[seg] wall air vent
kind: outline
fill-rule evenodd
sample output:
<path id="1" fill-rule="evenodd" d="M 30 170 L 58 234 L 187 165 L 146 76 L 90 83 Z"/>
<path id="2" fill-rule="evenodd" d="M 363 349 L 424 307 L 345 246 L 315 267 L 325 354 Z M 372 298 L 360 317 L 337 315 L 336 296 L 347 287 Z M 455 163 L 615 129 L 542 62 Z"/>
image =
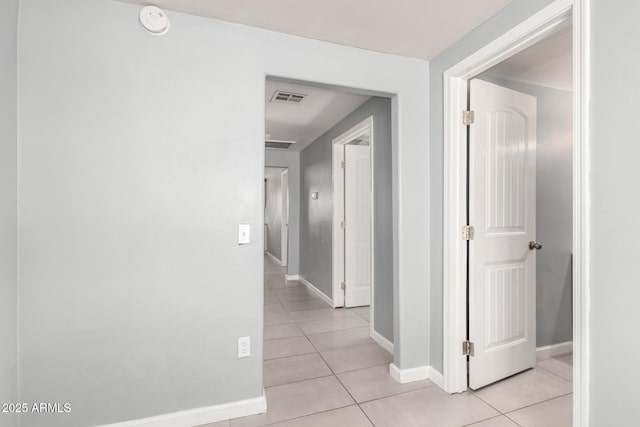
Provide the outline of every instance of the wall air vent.
<path id="1" fill-rule="evenodd" d="M 270 100 L 270 102 L 277 102 L 293 104 L 300 104 L 307 96 L 307 95 L 277 90 L 275 91 Z"/>
<path id="2" fill-rule="evenodd" d="M 294 141 L 272 140 L 266 140 L 265 143 L 265 147 L 268 148 L 283 149 L 287 149 L 296 142 Z"/>

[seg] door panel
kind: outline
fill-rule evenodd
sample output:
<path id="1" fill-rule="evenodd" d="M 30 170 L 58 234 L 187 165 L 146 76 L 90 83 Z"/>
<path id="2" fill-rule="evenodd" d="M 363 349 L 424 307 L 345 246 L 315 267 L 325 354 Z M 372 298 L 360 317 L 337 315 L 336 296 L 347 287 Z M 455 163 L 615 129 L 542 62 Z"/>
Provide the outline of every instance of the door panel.
<path id="1" fill-rule="evenodd" d="M 473 390 L 535 366 L 536 253 L 528 248 L 529 241 L 536 241 L 536 98 L 531 96 L 479 80 L 471 80 L 471 109 L 475 111 L 476 122 L 470 127 L 470 164 L 469 207 L 470 224 L 475 227 L 475 239 L 470 242 L 469 269 L 469 338 L 474 344 L 474 356 L 469 358 L 469 384 Z"/>
<path id="2" fill-rule="evenodd" d="M 370 147 L 359 145 L 345 145 L 345 152 L 346 167 L 345 172 L 345 281 L 346 285 L 345 296 L 345 307 L 365 306 L 370 304 L 371 294 L 371 183 L 370 160 Z"/>

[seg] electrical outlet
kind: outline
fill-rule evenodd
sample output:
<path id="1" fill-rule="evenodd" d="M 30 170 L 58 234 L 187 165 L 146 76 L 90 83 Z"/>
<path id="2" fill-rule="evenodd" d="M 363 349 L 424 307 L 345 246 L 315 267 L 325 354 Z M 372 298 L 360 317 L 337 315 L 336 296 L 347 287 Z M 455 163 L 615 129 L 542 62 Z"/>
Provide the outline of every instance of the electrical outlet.
<path id="1" fill-rule="evenodd" d="M 242 337 L 238 338 L 238 358 L 242 358 L 251 356 L 250 338 L 251 337 Z"/>

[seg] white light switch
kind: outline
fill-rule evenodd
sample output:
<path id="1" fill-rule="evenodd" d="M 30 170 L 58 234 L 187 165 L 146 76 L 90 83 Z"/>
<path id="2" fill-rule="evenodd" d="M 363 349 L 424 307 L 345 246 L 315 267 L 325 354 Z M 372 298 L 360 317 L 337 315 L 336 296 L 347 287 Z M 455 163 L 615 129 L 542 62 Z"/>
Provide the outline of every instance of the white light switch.
<path id="1" fill-rule="evenodd" d="M 250 242 L 250 235 L 251 233 L 250 228 L 250 224 L 239 224 L 238 229 L 238 244 L 242 245 L 243 244 L 249 244 Z"/>

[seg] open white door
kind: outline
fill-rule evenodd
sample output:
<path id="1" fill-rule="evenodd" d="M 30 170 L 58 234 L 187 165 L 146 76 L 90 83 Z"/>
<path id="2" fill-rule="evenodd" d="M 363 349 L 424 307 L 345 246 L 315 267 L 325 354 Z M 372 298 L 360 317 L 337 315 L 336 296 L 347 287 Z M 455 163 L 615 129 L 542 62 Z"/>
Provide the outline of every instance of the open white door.
<path id="1" fill-rule="evenodd" d="M 469 270 L 469 339 L 474 345 L 474 356 L 469 358 L 469 387 L 477 389 L 534 366 L 536 361 L 536 250 L 529 249 L 529 242 L 536 241 L 536 98 L 528 95 L 479 80 L 472 80 L 470 92 L 471 108 L 475 113 L 475 123 L 470 126 L 469 224 L 475 227 L 475 239 L 470 241 Z"/>
<path id="2" fill-rule="evenodd" d="M 281 258 L 282 266 L 288 266 L 288 243 L 289 203 L 288 173 L 288 170 L 286 170 L 281 173 L 281 186 L 282 216 L 281 239 Z"/>
<path id="3" fill-rule="evenodd" d="M 345 159 L 346 163 L 345 178 L 345 220 L 346 224 L 345 235 L 345 307 L 365 306 L 370 304 L 371 298 L 371 182 L 370 159 L 370 147 L 362 145 L 345 145 Z"/>

